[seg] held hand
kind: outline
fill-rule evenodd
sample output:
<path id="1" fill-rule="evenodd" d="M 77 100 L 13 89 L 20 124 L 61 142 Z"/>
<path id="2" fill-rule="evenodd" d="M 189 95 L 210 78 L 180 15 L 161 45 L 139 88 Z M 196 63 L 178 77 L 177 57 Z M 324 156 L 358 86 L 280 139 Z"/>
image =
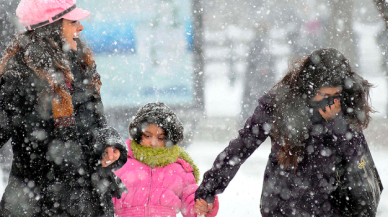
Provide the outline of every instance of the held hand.
<path id="1" fill-rule="evenodd" d="M 213 208 L 213 204 L 211 203 L 207 203 L 205 200 L 201 199 L 197 199 L 194 206 L 196 212 L 198 216 L 204 215 L 202 216 L 204 216 Z"/>
<path id="2" fill-rule="evenodd" d="M 105 153 L 103 154 L 103 158 L 101 159 L 101 163 L 103 167 L 107 167 L 108 166 L 114 162 L 119 159 L 120 155 L 120 151 L 117 148 L 113 147 L 108 147 L 105 149 Z"/>
<path id="3" fill-rule="evenodd" d="M 325 120 L 329 121 L 334 119 L 339 113 L 341 110 L 341 105 L 338 99 L 334 99 L 334 104 L 330 106 L 326 106 L 325 108 L 326 110 L 324 113 L 322 109 L 319 109 L 319 112 Z"/>

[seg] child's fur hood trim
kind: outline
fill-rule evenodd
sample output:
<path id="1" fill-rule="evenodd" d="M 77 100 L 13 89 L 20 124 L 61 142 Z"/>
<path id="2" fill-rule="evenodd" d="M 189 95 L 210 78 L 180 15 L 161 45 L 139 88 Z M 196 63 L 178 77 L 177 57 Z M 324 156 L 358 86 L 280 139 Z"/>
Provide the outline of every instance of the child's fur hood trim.
<path id="1" fill-rule="evenodd" d="M 152 168 L 157 167 L 163 167 L 169 164 L 174 163 L 182 163 L 177 159 L 181 159 L 185 161 L 190 164 L 193 169 L 193 174 L 197 183 L 199 182 L 200 177 L 200 173 L 198 167 L 194 163 L 194 162 L 188 153 L 181 147 L 177 145 L 173 145 L 171 148 L 163 147 L 154 148 L 141 145 L 132 140 L 130 144 L 129 149 L 128 155 L 130 156 L 130 152 L 132 152 L 132 157 L 141 162 Z M 185 170 L 188 171 L 187 168 L 184 167 Z"/>
<path id="2" fill-rule="evenodd" d="M 153 102 L 145 105 L 139 110 L 129 125 L 129 133 L 133 140 L 134 140 L 138 143 L 140 143 L 142 133 L 143 133 L 145 128 L 150 124 L 154 124 L 163 129 L 167 139 L 166 144 L 167 147 L 171 147 L 172 145 L 180 143 L 184 137 L 183 131 L 184 131 L 183 125 L 179 119 L 176 115 L 167 105 L 162 102 Z"/>

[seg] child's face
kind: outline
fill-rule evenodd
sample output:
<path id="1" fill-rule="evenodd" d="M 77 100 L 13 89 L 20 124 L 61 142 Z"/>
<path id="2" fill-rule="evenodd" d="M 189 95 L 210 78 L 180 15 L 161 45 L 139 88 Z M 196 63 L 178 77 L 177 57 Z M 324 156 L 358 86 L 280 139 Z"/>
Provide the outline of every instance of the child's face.
<path id="1" fill-rule="evenodd" d="M 142 135 L 142 138 L 140 142 L 141 145 L 151 147 L 165 147 L 166 143 L 166 137 L 162 128 L 154 124 L 149 124 L 145 129 Z"/>

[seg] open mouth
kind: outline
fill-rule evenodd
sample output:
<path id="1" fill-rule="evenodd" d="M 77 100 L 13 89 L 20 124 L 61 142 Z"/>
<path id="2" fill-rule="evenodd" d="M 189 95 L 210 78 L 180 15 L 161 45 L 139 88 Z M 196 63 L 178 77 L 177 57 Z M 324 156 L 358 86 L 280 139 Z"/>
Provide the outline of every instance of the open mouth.
<path id="1" fill-rule="evenodd" d="M 73 37 L 73 41 L 77 42 L 78 40 L 79 42 L 79 38 L 80 37 L 77 36 Z"/>

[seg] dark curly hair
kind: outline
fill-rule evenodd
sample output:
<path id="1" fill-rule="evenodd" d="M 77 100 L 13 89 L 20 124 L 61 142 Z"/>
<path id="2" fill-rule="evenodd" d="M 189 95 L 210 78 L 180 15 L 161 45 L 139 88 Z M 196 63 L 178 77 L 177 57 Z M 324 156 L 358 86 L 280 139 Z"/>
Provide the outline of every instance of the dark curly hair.
<path id="1" fill-rule="evenodd" d="M 183 132 L 184 129 L 182 124 L 176 115 L 167 105 L 162 102 L 157 102 L 153 103 L 149 103 L 140 108 L 136 115 L 129 125 L 129 133 L 134 141 L 140 144 L 143 132 L 145 128 L 151 124 L 154 124 L 162 128 L 165 134 L 167 140 L 165 145 L 168 147 L 177 144 L 182 141 L 184 137 Z"/>
<path id="2" fill-rule="evenodd" d="M 353 71 L 348 61 L 342 53 L 335 49 L 331 48 L 325 49 L 318 49 L 306 57 L 295 62 L 293 66 L 283 78 L 270 90 L 276 97 L 271 104 L 274 114 L 274 124 L 273 129 L 274 135 L 274 139 L 281 147 L 277 154 L 277 159 L 285 168 L 290 167 L 296 168 L 300 159 L 305 149 L 305 145 L 308 138 L 309 128 L 312 124 L 310 119 L 311 115 L 311 111 L 308 106 L 313 97 L 317 95 L 319 89 L 323 87 L 342 87 L 341 100 L 341 110 L 346 120 L 352 128 L 360 130 L 365 129 L 371 120 L 370 113 L 374 111 L 369 103 L 369 96 L 372 85 L 366 80 Z"/>

